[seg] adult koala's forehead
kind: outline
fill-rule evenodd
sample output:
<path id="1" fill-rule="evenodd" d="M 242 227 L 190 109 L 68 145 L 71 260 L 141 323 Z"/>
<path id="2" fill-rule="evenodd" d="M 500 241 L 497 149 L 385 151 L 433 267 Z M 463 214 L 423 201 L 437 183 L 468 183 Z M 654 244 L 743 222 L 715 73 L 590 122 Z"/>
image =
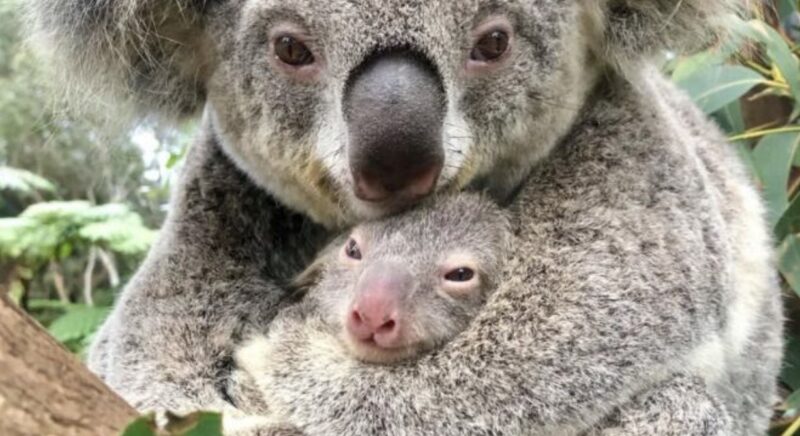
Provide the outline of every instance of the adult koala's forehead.
<path id="1" fill-rule="evenodd" d="M 519 37 L 532 46 L 537 55 L 546 56 L 551 54 L 555 33 L 560 32 L 566 11 L 574 8 L 573 3 L 560 0 L 504 1 L 470 0 L 452 1 L 366 0 L 360 1 L 338 0 L 327 1 L 297 0 L 289 3 L 278 0 L 246 0 L 243 17 L 247 27 L 266 31 L 272 25 L 282 22 L 290 22 L 303 25 L 326 60 L 327 75 L 345 76 L 366 56 L 376 50 L 398 47 L 411 47 L 423 51 L 443 69 L 442 74 L 447 75 L 447 67 L 460 65 L 471 47 L 470 31 L 484 19 L 491 15 L 506 15 L 512 22 Z"/>
<path id="2" fill-rule="evenodd" d="M 235 77 L 240 80 L 242 106 L 251 106 L 243 112 L 257 115 L 266 108 L 272 121 L 301 137 L 313 128 L 314 115 L 321 107 L 322 89 L 328 89 L 339 95 L 346 85 L 348 77 L 368 55 L 380 50 L 410 47 L 425 54 L 437 69 L 450 98 L 458 100 L 468 118 L 479 124 L 495 121 L 502 125 L 508 114 L 520 104 L 519 93 L 526 88 L 546 88 L 548 80 L 558 78 L 550 72 L 558 66 L 558 56 L 564 51 L 563 36 L 565 25 L 578 9 L 577 3 L 558 0 L 498 1 L 494 0 L 430 1 L 384 0 L 333 0 L 329 1 L 299 0 L 288 2 L 277 0 L 245 0 L 239 5 L 241 22 L 238 31 L 238 47 L 221 48 L 223 58 L 227 53 L 237 53 L 238 59 Z M 514 62 L 505 71 L 477 80 L 466 80 L 463 71 L 475 38 L 473 29 L 493 14 L 505 16 L 513 25 L 515 32 Z M 308 38 L 307 43 L 323 66 L 323 79 L 317 83 L 295 86 L 269 65 L 270 30 L 282 25 L 297 26 Z M 229 32 L 228 23 L 219 31 Z M 260 103 L 252 95 L 262 95 Z"/>

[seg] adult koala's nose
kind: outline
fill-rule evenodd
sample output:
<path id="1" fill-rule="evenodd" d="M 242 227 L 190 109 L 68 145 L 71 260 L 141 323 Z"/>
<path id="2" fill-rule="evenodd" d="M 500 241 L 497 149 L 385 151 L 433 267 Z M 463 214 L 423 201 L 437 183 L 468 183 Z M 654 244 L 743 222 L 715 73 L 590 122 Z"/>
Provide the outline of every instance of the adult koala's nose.
<path id="1" fill-rule="evenodd" d="M 349 137 L 348 156 L 355 194 L 360 199 L 372 202 L 391 200 L 414 201 L 432 192 L 442 169 L 444 158 L 442 143 L 442 131 L 446 105 L 446 98 L 441 80 L 435 68 L 420 55 L 411 51 L 395 51 L 371 56 L 350 75 L 343 102 Z"/>

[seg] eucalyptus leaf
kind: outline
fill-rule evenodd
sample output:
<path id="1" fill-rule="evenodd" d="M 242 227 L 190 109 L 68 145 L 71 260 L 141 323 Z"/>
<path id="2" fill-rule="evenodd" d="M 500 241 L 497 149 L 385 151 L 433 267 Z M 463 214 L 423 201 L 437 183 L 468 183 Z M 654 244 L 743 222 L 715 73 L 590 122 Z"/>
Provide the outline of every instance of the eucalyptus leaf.
<path id="1" fill-rule="evenodd" d="M 785 354 L 785 363 L 781 372 L 780 380 L 788 386 L 793 391 L 800 389 L 800 340 L 793 336 L 788 336 L 785 340 L 784 352 Z"/>
<path id="2" fill-rule="evenodd" d="M 712 117 L 724 131 L 736 134 L 744 132 L 746 128 L 742 113 L 741 104 L 740 100 L 734 100 L 713 114 Z"/>
<path id="3" fill-rule="evenodd" d="M 699 70 L 689 76 L 675 82 L 688 93 L 692 99 L 705 113 L 710 114 L 719 110 L 737 100 L 754 87 L 765 82 L 763 76 L 751 69 L 736 65 L 713 65 L 707 68 Z"/>
<path id="4" fill-rule="evenodd" d="M 795 416 L 798 414 L 798 410 L 800 410 L 800 390 L 796 390 L 785 400 L 786 412 L 783 416 Z"/>
<path id="5" fill-rule="evenodd" d="M 762 192 L 768 207 L 768 222 L 774 228 L 788 206 L 787 186 L 794 156 L 800 141 L 800 132 L 786 132 L 784 133 L 776 133 L 764 136 L 758 144 L 752 154 L 754 164 L 761 184 Z"/>
<path id="6" fill-rule="evenodd" d="M 774 234 L 777 242 L 783 241 L 788 235 L 800 233 L 800 195 L 797 195 L 791 202 L 778 221 L 774 228 Z"/>

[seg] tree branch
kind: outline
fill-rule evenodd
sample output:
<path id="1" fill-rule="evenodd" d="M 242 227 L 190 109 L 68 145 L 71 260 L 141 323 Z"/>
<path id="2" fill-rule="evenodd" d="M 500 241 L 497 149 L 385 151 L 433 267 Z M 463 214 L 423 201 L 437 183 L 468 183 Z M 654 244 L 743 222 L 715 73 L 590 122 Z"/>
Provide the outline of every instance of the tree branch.
<path id="1" fill-rule="evenodd" d="M 43 329 L 5 296 L 0 296 L 0 434 L 7 436 L 38 435 L 69 435 L 88 436 L 117 434 L 136 416 L 136 412 L 58 343 Z"/>

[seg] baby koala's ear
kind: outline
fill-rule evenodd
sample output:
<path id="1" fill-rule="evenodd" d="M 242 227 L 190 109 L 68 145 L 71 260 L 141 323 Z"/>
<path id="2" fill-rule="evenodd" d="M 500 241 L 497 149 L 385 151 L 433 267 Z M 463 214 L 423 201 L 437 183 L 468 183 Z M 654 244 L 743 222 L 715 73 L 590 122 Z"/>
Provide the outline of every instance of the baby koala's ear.
<path id="1" fill-rule="evenodd" d="M 298 302 L 304 298 L 312 288 L 318 284 L 329 262 L 334 261 L 339 250 L 346 239 L 342 237 L 338 237 L 318 253 L 317 257 L 300 273 L 289 282 L 288 287 L 289 294 L 285 301 L 292 303 Z"/>
<path id="2" fill-rule="evenodd" d="M 287 302 L 295 303 L 300 301 L 308 294 L 309 290 L 318 284 L 324 270 L 326 262 L 323 260 L 329 256 L 323 255 L 314 260 L 308 267 L 294 278 L 289 284 L 288 288 L 289 294 L 286 298 Z"/>

